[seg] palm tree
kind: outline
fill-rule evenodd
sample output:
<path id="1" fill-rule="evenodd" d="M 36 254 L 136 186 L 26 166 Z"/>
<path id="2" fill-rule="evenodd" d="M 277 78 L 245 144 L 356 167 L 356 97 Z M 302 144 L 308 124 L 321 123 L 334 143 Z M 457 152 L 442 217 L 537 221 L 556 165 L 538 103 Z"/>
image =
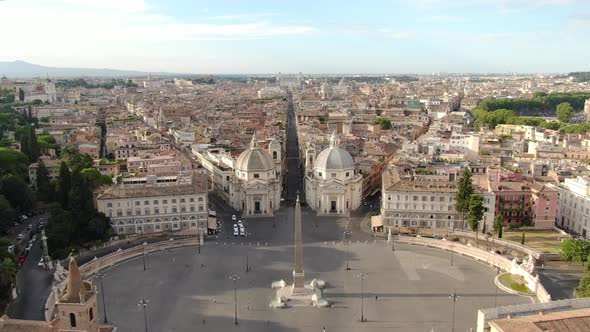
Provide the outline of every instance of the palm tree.
<path id="1" fill-rule="evenodd" d="M 17 267 L 15 262 L 11 259 L 7 257 L 0 263 L 0 285 L 4 286 L 9 285 L 16 279 Z"/>

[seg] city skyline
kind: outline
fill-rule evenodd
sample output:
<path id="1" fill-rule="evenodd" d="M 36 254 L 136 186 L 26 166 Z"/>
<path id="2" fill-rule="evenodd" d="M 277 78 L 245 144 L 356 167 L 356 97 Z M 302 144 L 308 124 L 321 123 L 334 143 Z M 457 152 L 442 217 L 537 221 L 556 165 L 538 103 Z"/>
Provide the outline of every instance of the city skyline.
<path id="1" fill-rule="evenodd" d="M 425 73 L 438 72 L 503 73 L 564 72 L 588 70 L 590 66 L 586 59 L 585 33 L 590 32 L 590 4 L 575 0 L 516 1 L 466 0 L 374 1 L 369 4 L 344 5 L 331 1 L 318 4 L 305 1 L 278 5 L 270 1 L 259 1 L 247 4 L 228 1 L 190 3 L 134 0 L 126 1 L 65 0 L 19 1 L 10 0 L 0 2 L 0 12 L 4 13 L 0 29 L 13 32 L 5 36 L 5 49 L 0 56 L 0 61 L 22 60 L 48 66 L 69 67 L 106 68 L 155 72 L 207 74 L 299 72 L 312 73 Z"/>

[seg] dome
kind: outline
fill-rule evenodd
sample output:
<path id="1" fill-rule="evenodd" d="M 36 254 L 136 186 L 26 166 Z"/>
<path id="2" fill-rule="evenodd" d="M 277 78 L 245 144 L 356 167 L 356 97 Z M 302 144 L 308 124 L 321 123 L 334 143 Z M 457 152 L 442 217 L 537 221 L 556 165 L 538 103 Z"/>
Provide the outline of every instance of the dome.
<path id="1" fill-rule="evenodd" d="M 256 136 L 254 135 L 252 139 L 251 145 L 249 149 L 241 153 L 238 158 L 236 162 L 236 169 L 242 171 L 266 171 L 274 169 L 274 164 L 269 154 L 261 148 L 257 147 Z"/>
<path id="2" fill-rule="evenodd" d="M 331 139 L 330 147 L 322 151 L 317 157 L 315 163 L 315 168 L 327 170 L 335 170 L 350 169 L 354 168 L 354 163 L 352 158 L 350 154 L 345 150 L 337 146 L 334 134 Z"/>

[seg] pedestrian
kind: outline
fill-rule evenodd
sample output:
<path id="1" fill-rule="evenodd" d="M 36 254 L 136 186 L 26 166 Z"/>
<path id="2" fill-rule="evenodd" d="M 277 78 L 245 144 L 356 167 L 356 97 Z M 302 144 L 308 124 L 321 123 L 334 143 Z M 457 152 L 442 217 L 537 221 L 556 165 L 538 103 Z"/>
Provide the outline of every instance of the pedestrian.
<path id="1" fill-rule="evenodd" d="M 323 332 L 326 332 L 326 328 L 324 326 L 323 328 Z"/>
<path id="2" fill-rule="evenodd" d="M 213 299 L 213 303 L 215 304 L 216 303 L 216 299 L 214 297 Z"/>
<path id="3" fill-rule="evenodd" d="M 375 301 L 379 300 L 378 299 L 378 296 L 376 294 L 375 296 Z"/>

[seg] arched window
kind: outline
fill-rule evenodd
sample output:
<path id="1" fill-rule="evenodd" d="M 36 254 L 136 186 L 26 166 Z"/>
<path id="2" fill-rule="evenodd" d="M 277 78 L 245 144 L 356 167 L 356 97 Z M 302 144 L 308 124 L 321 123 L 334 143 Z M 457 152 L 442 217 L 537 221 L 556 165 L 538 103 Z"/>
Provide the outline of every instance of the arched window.
<path id="1" fill-rule="evenodd" d="M 93 312 L 93 308 L 90 308 L 89 311 L 89 318 L 92 323 L 94 316 Z"/>
<path id="2" fill-rule="evenodd" d="M 278 156 L 277 151 L 273 151 L 273 160 L 276 160 Z"/>
<path id="3" fill-rule="evenodd" d="M 71 327 L 76 327 L 76 318 L 74 313 L 70 313 L 69 315 L 70 319 L 70 323 Z"/>

